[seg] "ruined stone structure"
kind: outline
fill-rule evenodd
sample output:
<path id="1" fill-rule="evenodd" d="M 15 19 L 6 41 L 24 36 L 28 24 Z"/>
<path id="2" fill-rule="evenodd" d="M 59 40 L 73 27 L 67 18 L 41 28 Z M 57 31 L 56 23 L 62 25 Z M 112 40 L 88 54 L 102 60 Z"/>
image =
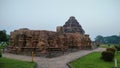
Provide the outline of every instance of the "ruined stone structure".
<path id="1" fill-rule="evenodd" d="M 52 31 L 38 30 L 30 30 L 26 28 L 24 28 L 11 32 L 10 37 L 10 52 L 17 52 L 17 53 L 29 51 L 33 51 L 43 53 L 47 53 L 51 48 L 59 50 L 64 51 L 71 48 L 75 48 L 75 47 L 79 49 L 90 49 L 91 47 L 91 41 L 89 37 L 89 35 L 85 34 L 85 32 L 82 27 L 79 23 L 75 18 L 76 17 L 71 16 L 67 22 L 62 26 L 59 26 L 56 28 L 57 32 Z"/>

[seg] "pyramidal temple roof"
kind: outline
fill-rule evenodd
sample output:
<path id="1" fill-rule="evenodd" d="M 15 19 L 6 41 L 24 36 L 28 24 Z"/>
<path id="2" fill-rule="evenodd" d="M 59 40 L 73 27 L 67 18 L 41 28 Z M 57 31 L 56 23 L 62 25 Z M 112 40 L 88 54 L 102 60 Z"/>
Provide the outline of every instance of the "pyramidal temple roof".
<path id="1" fill-rule="evenodd" d="M 71 33 L 80 32 L 78 33 L 84 34 L 85 32 L 82 28 L 82 27 L 79 23 L 75 18 L 74 16 L 71 16 L 68 20 L 63 26 L 65 30 L 63 31 L 67 33 Z"/>

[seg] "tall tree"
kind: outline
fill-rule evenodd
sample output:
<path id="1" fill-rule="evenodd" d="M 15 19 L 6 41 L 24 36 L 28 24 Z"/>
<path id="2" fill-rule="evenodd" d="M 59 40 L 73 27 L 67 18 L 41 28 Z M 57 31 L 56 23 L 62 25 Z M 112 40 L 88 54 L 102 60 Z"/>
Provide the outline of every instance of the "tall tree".
<path id="1" fill-rule="evenodd" d="M 0 42 L 7 42 L 9 40 L 6 33 L 6 30 L 2 30 L 1 32 L 0 30 Z"/>
<path id="2" fill-rule="evenodd" d="M 97 42 L 103 43 L 104 41 L 104 37 L 100 35 L 98 35 L 95 39 L 96 43 Z"/>

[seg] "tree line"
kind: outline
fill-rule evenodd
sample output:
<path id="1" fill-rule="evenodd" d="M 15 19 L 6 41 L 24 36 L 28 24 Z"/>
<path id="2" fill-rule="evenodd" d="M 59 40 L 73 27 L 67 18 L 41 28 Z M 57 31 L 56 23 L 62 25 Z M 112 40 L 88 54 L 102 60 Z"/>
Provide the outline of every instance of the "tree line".
<path id="1" fill-rule="evenodd" d="M 98 35 L 97 37 L 96 35 L 95 41 L 98 42 L 106 44 L 120 44 L 120 36 L 115 35 L 103 37 L 102 35 Z"/>

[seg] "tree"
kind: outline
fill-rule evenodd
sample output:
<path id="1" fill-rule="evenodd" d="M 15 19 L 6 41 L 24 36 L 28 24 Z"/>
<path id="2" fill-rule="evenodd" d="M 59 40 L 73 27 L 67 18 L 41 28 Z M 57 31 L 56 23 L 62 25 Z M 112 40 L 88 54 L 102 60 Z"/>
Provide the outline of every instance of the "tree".
<path id="1" fill-rule="evenodd" d="M 104 37 L 100 35 L 98 35 L 95 39 L 96 43 L 97 42 L 103 43 L 104 41 Z"/>
<path id="2" fill-rule="evenodd" d="M 6 42 L 10 39 L 7 37 L 6 30 L 2 30 L 1 32 L 0 30 L 0 42 Z"/>
<path id="3" fill-rule="evenodd" d="M 107 43 L 115 44 L 119 44 L 120 40 L 120 37 L 116 36 L 117 35 L 114 35 L 110 36 L 104 37 L 104 42 Z"/>
<path id="4" fill-rule="evenodd" d="M 97 42 L 108 44 L 119 44 L 120 42 L 120 37 L 116 35 L 108 36 L 104 37 L 100 35 L 98 35 L 95 39 L 96 43 Z"/>

